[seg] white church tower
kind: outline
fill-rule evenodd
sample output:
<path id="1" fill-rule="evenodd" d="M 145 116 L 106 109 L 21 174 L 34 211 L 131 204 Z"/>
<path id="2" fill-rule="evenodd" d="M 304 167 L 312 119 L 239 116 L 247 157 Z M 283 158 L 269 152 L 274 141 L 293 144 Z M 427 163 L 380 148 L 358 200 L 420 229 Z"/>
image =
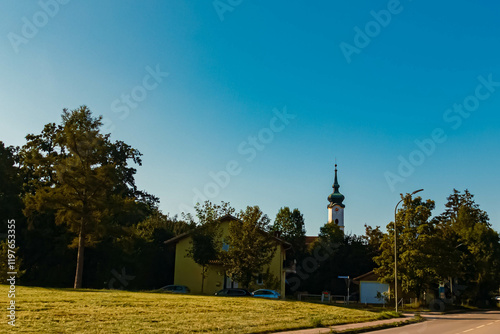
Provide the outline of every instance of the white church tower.
<path id="1" fill-rule="evenodd" d="M 344 232 L 344 211 L 345 205 L 342 203 L 345 198 L 339 191 L 340 186 L 338 182 L 337 175 L 337 164 L 335 164 L 335 175 L 334 182 L 333 186 L 334 192 L 328 196 L 328 201 L 330 202 L 327 207 L 328 209 L 328 223 L 334 223 L 339 226 L 339 228 Z"/>

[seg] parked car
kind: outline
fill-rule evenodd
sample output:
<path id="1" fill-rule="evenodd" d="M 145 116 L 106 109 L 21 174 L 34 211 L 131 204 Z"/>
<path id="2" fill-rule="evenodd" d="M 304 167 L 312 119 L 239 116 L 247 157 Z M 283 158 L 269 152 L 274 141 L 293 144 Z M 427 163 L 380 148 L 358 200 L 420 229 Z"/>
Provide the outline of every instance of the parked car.
<path id="1" fill-rule="evenodd" d="M 225 288 L 227 289 L 223 289 L 215 293 L 216 296 L 224 296 L 239 297 L 252 296 L 252 294 L 248 291 L 244 289 L 236 288 Z"/>
<path id="2" fill-rule="evenodd" d="M 190 290 L 187 286 L 181 285 L 168 285 L 158 289 L 165 292 L 176 293 L 189 293 L 190 291 Z"/>
<path id="3" fill-rule="evenodd" d="M 264 289 L 259 289 L 251 293 L 255 297 L 279 299 L 281 294 L 274 290 Z"/>

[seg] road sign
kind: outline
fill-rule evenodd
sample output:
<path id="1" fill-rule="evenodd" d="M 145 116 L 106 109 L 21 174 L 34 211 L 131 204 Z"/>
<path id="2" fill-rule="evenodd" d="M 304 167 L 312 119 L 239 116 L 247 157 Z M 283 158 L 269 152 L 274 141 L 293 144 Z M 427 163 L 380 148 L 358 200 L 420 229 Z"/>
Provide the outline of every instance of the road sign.
<path id="1" fill-rule="evenodd" d="M 346 302 L 349 303 L 350 289 L 350 276 L 338 276 L 339 279 L 346 279 L 347 291 L 347 297 L 346 295 L 347 299 Z"/>

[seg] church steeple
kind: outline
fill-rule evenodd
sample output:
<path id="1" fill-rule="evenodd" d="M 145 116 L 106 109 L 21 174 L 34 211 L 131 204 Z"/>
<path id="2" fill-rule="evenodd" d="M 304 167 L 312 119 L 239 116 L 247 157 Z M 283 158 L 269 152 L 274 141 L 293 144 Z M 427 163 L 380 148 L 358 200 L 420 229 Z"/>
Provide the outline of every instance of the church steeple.
<path id="1" fill-rule="evenodd" d="M 339 190 L 340 186 L 338 182 L 337 171 L 337 164 L 335 164 L 335 175 L 334 182 L 333 186 L 334 192 L 328 196 L 328 201 L 331 203 L 327 206 L 330 208 L 337 204 L 343 208 L 346 206 L 342 204 L 342 203 L 345 198 L 345 196 L 340 193 Z"/>
<path id="2" fill-rule="evenodd" d="M 327 207 L 328 209 L 328 223 L 334 223 L 339 226 L 342 231 L 344 230 L 344 210 L 345 206 L 343 203 L 345 196 L 340 193 L 339 190 L 340 186 L 338 181 L 337 170 L 337 164 L 335 164 L 335 174 L 333 188 L 333 193 L 328 196 L 328 201 L 330 202 Z"/>

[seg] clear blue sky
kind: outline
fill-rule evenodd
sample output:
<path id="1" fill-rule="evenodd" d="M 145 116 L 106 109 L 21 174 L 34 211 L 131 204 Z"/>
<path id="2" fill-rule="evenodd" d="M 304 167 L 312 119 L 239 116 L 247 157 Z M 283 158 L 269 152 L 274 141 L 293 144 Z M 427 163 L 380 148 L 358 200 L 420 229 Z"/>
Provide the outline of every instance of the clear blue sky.
<path id="1" fill-rule="evenodd" d="M 345 195 L 345 230 L 363 235 L 363 224 L 387 226 L 400 194 L 423 188 L 422 196 L 436 201 L 435 215 L 443 211 L 446 198 L 454 189 L 469 189 L 487 212 L 495 229 L 500 230 L 499 179 L 500 97 L 500 5 L 490 1 L 344 1 L 219 1 L 217 10 L 213 1 L 88 1 L 48 0 L 23 2 L 10 0 L 0 4 L 0 139 L 9 145 L 23 145 L 26 133 L 39 133 L 45 123 L 59 122 L 62 109 L 87 105 L 97 115 L 103 115 L 114 139 L 123 140 L 145 154 L 137 175 L 137 186 L 159 197 L 162 212 L 175 214 L 192 205 L 197 191 L 214 202 L 228 201 L 238 209 L 257 204 L 273 219 L 281 206 L 298 207 L 305 216 L 308 235 L 316 235 L 327 218 L 327 197 L 332 191 L 335 157 L 339 166 L 340 191 Z M 210 172 L 222 177 L 216 187 Z M 221 176 L 228 167 L 232 174 L 228 179 Z M 420 149 L 415 141 L 426 144 Z"/>

